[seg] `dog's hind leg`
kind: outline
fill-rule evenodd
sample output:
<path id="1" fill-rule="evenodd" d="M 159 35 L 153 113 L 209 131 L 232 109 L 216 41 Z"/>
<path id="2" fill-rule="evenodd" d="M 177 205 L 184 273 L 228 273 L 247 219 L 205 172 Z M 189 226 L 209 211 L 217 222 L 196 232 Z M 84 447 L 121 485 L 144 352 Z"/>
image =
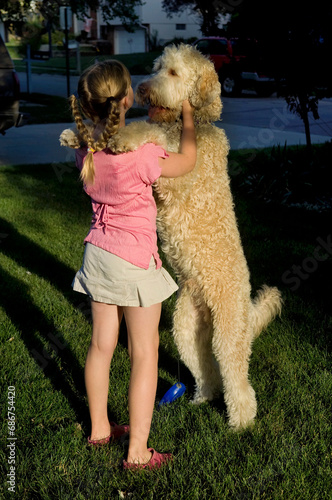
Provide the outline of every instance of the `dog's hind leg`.
<path id="1" fill-rule="evenodd" d="M 181 359 L 191 372 L 195 380 L 196 386 L 196 390 L 193 402 L 198 404 L 208 400 L 211 400 L 218 396 L 222 389 L 222 382 L 218 365 L 213 355 L 211 346 L 212 330 L 210 313 L 205 303 L 203 303 L 200 294 L 195 293 L 195 287 L 193 281 L 188 280 L 181 289 L 177 301 L 174 316 L 173 334 Z"/>
<path id="2" fill-rule="evenodd" d="M 223 301 L 224 307 L 217 308 L 212 314 L 212 319 L 214 327 L 214 331 L 212 341 L 212 348 L 215 356 L 218 361 L 223 382 L 225 403 L 226 403 L 230 426 L 239 429 L 244 428 L 253 423 L 257 409 L 257 405 L 255 396 L 255 392 L 248 379 L 249 363 L 251 348 L 252 335 L 248 320 L 248 307 L 242 303 L 242 308 L 240 303 L 236 304 L 232 303 L 232 307 L 226 307 L 232 302 L 228 299 Z"/>

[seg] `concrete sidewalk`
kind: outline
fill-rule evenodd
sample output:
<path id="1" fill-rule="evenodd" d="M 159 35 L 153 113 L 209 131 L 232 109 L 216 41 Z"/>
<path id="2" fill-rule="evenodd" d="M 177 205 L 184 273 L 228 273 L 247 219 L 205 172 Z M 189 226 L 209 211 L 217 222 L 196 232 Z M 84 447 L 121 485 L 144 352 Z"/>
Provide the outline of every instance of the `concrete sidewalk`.
<path id="1" fill-rule="evenodd" d="M 34 125 L 28 125 L 18 128 L 12 128 L 7 131 L 5 136 L 0 136 L 0 165 L 36 164 L 65 162 L 74 160 L 74 150 L 59 146 L 59 135 L 66 128 L 70 128 L 72 124 L 65 124 Z M 302 145 L 306 144 L 305 134 L 299 132 L 283 130 L 265 127 L 256 127 L 231 124 L 220 121 L 215 124 L 225 130 L 230 143 L 231 149 L 241 149 L 252 148 L 256 149 L 270 147 L 274 145 Z M 67 93 L 66 78 L 60 75 L 32 75 L 32 92 L 44 93 L 46 89 L 48 94 L 66 97 Z M 311 134 L 312 143 L 324 143 L 331 140 L 331 136 Z M 19 73 L 22 93 L 26 91 L 26 73 Z M 75 91 L 79 76 L 70 76 L 70 90 Z M 145 76 L 132 75 L 132 83 L 134 88 Z M 145 118 L 138 118 L 137 120 L 145 120 Z"/>
<path id="2" fill-rule="evenodd" d="M 72 126 L 72 124 L 63 124 L 38 125 L 28 125 L 18 128 L 12 128 L 7 131 L 6 135 L 0 137 L 0 165 L 36 164 L 74 161 L 74 151 L 69 148 L 61 147 L 59 143 L 59 135 L 64 129 Z M 224 129 L 230 142 L 231 149 L 262 148 L 269 147 L 275 145 L 304 145 L 306 142 L 304 134 L 296 132 L 281 131 L 265 128 L 259 128 L 227 124 L 221 121 L 216 123 L 217 126 Z M 331 137 L 320 135 L 311 135 L 312 143 L 323 143 L 330 141 Z M 137 120 L 143 120 L 142 117 Z"/>

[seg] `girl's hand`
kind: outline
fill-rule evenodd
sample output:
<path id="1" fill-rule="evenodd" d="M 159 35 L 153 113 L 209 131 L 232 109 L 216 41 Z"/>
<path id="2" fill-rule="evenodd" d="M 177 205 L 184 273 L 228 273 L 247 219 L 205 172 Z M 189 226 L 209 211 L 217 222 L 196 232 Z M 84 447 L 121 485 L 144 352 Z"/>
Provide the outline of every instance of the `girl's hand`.
<path id="1" fill-rule="evenodd" d="M 190 103 L 187 99 L 183 101 L 182 106 L 182 112 L 184 113 L 191 112 L 191 114 L 194 110 L 194 109 Z"/>

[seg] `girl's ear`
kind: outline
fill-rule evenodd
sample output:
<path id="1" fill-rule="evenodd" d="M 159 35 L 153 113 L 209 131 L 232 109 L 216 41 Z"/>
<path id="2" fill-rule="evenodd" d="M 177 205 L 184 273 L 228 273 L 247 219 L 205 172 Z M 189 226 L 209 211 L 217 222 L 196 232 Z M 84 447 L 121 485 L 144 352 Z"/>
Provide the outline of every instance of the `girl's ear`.
<path id="1" fill-rule="evenodd" d="M 132 88 L 131 87 L 128 91 L 127 95 L 120 101 L 120 103 L 123 102 L 124 110 L 126 111 L 132 107 L 134 100 L 134 96 Z"/>
<path id="2" fill-rule="evenodd" d="M 122 105 L 125 112 L 126 111 L 127 111 L 129 107 L 128 102 L 128 96 L 123 97 L 119 102 L 121 108 Z"/>

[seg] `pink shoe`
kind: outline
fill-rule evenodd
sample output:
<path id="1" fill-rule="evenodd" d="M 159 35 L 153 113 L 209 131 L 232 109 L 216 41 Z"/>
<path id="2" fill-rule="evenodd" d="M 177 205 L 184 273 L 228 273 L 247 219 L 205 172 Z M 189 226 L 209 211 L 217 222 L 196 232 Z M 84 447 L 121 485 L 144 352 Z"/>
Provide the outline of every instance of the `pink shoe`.
<path id="1" fill-rule="evenodd" d="M 128 463 L 128 462 L 124 460 L 123 463 L 123 468 L 126 469 L 148 469 L 159 468 L 164 464 L 170 461 L 174 458 L 173 457 L 171 453 L 160 453 L 156 452 L 153 448 L 148 448 L 148 449 L 152 454 L 151 458 L 150 459 L 147 463 L 143 464 L 137 463 Z"/>
<path id="2" fill-rule="evenodd" d="M 115 441 L 120 439 L 124 434 L 128 434 L 130 429 L 129 425 L 118 425 L 114 422 L 111 422 L 110 424 L 113 429 L 113 430 L 110 436 Z"/>
<path id="3" fill-rule="evenodd" d="M 112 440 L 119 440 L 124 434 L 129 433 L 129 425 L 118 425 L 114 422 L 110 422 L 111 427 L 113 428 L 111 434 L 108 436 L 104 438 L 96 440 L 91 440 L 90 435 L 88 438 L 88 445 L 95 446 L 102 446 L 107 444 Z"/>

